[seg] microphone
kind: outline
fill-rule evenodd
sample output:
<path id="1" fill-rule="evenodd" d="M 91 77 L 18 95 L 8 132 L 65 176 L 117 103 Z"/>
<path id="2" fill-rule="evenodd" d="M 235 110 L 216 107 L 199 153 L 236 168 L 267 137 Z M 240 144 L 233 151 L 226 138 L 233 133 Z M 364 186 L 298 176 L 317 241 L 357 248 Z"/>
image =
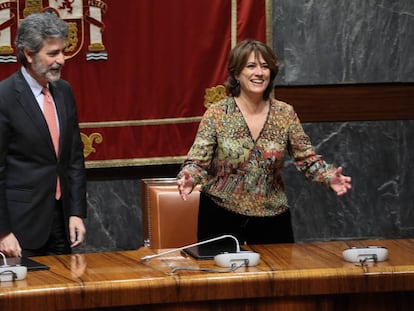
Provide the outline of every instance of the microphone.
<path id="1" fill-rule="evenodd" d="M 27 267 L 19 265 L 9 265 L 7 261 L 6 257 L 1 251 L 0 254 L 3 260 L 3 264 L 1 265 L 0 266 L 0 282 L 6 281 L 10 281 L 21 280 L 25 278 L 26 278 L 27 271 Z"/>
<path id="2" fill-rule="evenodd" d="M 231 238 L 235 241 L 236 245 L 236 253 L 240 253 L 240 247 L 239 242 L 235 236 L 231 235 L 223 235 L 218 237 L 206 240 L 192 244 L 177 248 L 173 249 L 167 251 L 152 255 L 149 255 L 141 257 L 141 261 L 147 261 L 152 259 L 158 257 L 165 255 L 188 248 L 196 246 L 205 244 L 219 240 L 227 238 Z"/>
<path id="3" fill-rule="evenodd" d="M 252 251 L 241 251 L 239 243 L 236 237 L 232 235 L 223 235 L 218 237 L 206 240 L 189 245 L 184 246 L 179 248 L 172 249 L 158 254 L 150 255 L 141 257 L 141 261 L 148 261 L 154 258 L 158 257 L 188 248 L 208 243 L 227 238 L 231 238 L 235 241 L 236 245 L 236 252 L 232 253 L 224 253 L 216 255 L 214 259 L 216 265 L 222 267 L 234 267 L 234 265 L 254 266 L 258 265 L 260 258 L 260 254 Z"/>

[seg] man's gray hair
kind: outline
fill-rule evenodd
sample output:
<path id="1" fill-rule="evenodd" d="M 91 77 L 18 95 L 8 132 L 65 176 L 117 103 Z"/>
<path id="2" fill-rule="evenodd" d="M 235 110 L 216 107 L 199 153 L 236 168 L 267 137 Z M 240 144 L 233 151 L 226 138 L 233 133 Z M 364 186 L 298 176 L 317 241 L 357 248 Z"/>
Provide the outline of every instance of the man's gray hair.
<path id="1" fill-rule="evenodd" d="M 18 29 L 15 43 L 17 51 L 17 55 L 25 68 L 27 65 L 27 60 L 23 50 L 26 49 L 30 54 L 34 55 L 38 53 L 43 46 L 44 39 L 55 38 L 60 38 L 66 41 L 68 34 L 68 27 L 66 23 L 55 15 L 51 13 L 46 12 L 44 13 L 34 13 L 23 19 Z"/>

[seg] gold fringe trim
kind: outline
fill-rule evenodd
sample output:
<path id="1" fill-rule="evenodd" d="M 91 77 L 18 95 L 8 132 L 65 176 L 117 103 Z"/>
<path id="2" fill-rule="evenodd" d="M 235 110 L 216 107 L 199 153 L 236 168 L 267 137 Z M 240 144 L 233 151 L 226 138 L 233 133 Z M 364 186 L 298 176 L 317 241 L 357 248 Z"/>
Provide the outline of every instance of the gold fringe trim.
<path id="1" fill-rule="evenodd" d="M 85 161 L 86 168 L 106 168 L 119 167 L 142 166 L 156 165 L 173 164 L 179 164 L 183 162 L 186 158 L 186 156 L 177 156 L 173 157 L 157 157 L 151 158 L 129 159 L 125 159 L 103 160 L 89 161 Z"/>
<path id="2" fill-rule="evenodd" d="M 157 119 L 139 120 L 117 121 L 90 122 L 83 122 L 79 124 L 79 128 L 106 128 L 115 127 L 136 126 L 157 125 L 170 124 L 187 123 L 191 123 L 200 122 L 202 118 L 200 115 L 196 117 L 182 118 L 175 118 Z"/>
<path id="3" fill-rule="evenodd" d="M 237 0 L 232 0 L 231 5 L 231 48 L 234 48 L 237 43 Z"/>

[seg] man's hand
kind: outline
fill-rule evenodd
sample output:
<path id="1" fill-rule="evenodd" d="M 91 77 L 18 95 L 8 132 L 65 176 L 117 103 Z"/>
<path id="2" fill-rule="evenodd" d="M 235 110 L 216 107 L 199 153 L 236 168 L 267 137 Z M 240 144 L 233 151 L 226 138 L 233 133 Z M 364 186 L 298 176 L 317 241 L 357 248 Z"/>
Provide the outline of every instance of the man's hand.
<path id="1" fill-rule="evenodd" d="M 86 231 L 84 224 L 83 219 L 77 216 L 71 216 L 69 219 L 69 229 L 70 235 L 71 247 L 73 248 L 80 245 L 84 240 L 85 239 Z"/>
<path id="2" fill-rule="evenodd" d="M 21 257 L 22 255 L 22 250 L 18 241 L 14 234 L 10 232 L 11 233 L 5 234 L 7 235 L 0 236 L 0 251 L 6 255 L 8 257 Z"/>

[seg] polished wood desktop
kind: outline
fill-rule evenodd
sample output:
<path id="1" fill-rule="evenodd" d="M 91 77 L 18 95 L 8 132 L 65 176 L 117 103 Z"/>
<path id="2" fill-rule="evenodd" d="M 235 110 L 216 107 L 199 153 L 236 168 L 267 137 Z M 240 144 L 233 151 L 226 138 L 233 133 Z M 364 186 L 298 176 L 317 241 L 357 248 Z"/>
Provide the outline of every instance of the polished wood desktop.
<path id="1" fill-rule="evenodd" d="M 146 248 L 130 251 L 40 257 L 32 258 L 49 266 L 50 270 L 29 272 L 25 280 L 0 283 L 0 310 L 28 311 L 104 309 L 109 310 L 291 310 L 321 311 L 326 310 L 411 310 L 414 305 L 414 238 L 400 240 L 344 241 L 250 246 L 251 249 L 261 254 L 260 264 L 255 267 L 242 267 L 233 272 L 225 273 L 179 270 L 172 274 L 172 269 L 180 267 L 219 269 L 212 260 L 196 260 L 177 251 L 142 263 L 140 257 L 160 252 Z M 389 251 L 388 261 L 375 263 L 371 262 L 364 266 L 344 261 L 341 253 L 347 247 L 377 245 L 387 247 Z"/>

